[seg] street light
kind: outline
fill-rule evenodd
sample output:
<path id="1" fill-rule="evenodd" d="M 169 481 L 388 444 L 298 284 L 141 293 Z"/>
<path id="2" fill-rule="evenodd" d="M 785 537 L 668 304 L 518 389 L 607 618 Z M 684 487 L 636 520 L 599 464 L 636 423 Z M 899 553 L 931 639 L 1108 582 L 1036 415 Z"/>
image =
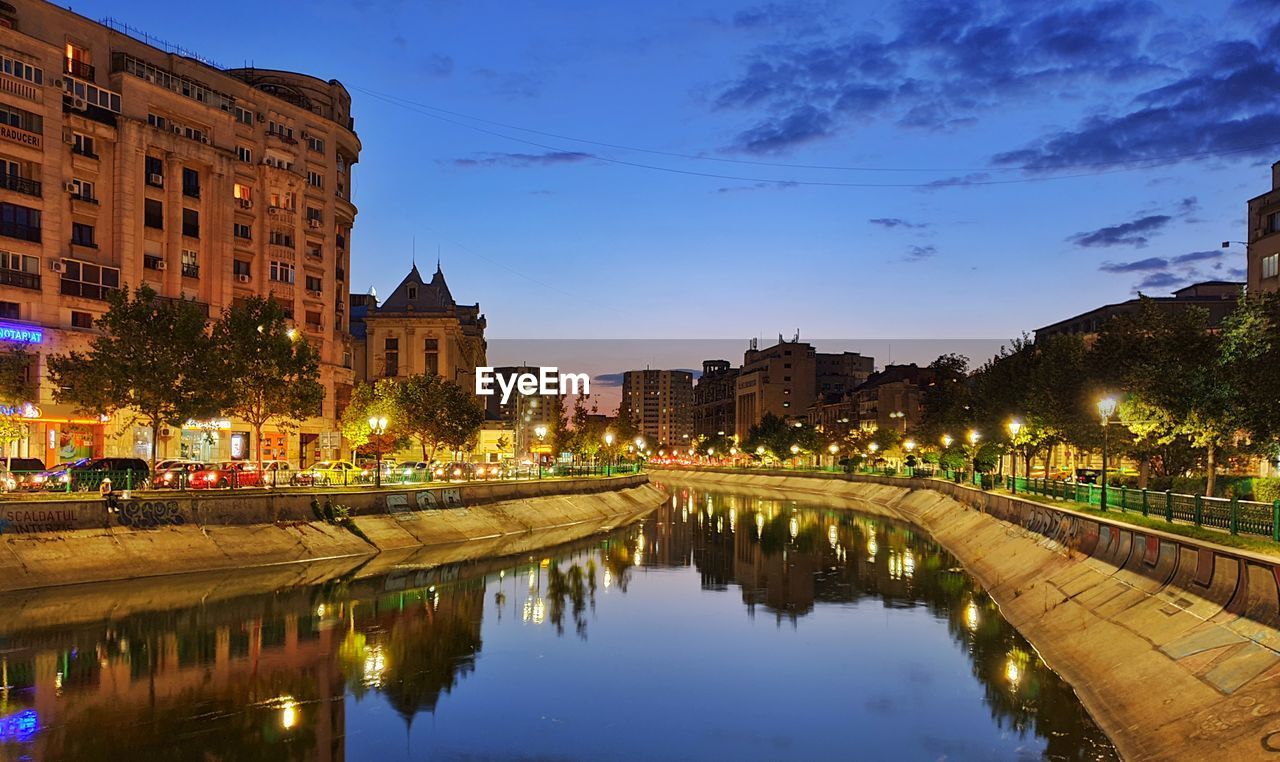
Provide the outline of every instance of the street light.
<path id="1" fill-rule="evenodd" d="M 949 448 L 954 441 L 952 437 L 948 434 L 943 434 L 940 440 L 944 448 Z"/>
<path id="2" fill-rule="evenodd" d="M 380 438 L 386 433 L 388 422 L 386 416 L 370 416 L 367 422 L 370 428 L 371 436 Z M 381 451 L 382 443 L 378 441 L 375 445 L 375 488 L 381 488 Z"/>
<path id="3" fill-rule="evenodd" d="M 606 476 L 611 476 L 611 467 L 612 455 L 611 450 L 614 440 L 614 435 L 611 431 L 607 431 L 603 437 L 606 447 Z"/>
<path id="4" fill-rule="evenodd" d="M 976 430 L 970 430 L 967 435 L 967 439 L 971 446 L 970 460 L 971 470 L 971 481 L 976 475 L 976 466 L 977 444 L 982 435 Z"/>
<path id="5" fill-rule="evenodd" d="M 542 463 L 543 454 L 541 450 L 548 432 L 547 426 L 540 424 L 534 427 L 534 434 L 538 437 L 540 445 L 539 453 L 537 454 L 538 472 L 538 477 L 540 481 L 543 477 L 543 461 Z"/>
<path id="6" fill-rule="evenodd" d="M 1010 434 L 1011 454 L 1011 493 L 1016 495 L 1016 475 L 1017 453 L 1013 445 L 1022 426 L 1021 422 L 1016 419 L 1010 421 L 1007 425 L 1008 430 Z"/>
<path id="7" fill-rule="evenodd" d="M 1113 397 L 1107 396 L 1098 401 L 1097 408 L 1100 415 L 1103 434 L 1102 465 L 1100 502 L 1101 510 L 1105 512 L 1107 508 L 1107 479 L 1108 457 L 1108 426 L 1110 418 L 1116 409 L 1117 403 Z"/>

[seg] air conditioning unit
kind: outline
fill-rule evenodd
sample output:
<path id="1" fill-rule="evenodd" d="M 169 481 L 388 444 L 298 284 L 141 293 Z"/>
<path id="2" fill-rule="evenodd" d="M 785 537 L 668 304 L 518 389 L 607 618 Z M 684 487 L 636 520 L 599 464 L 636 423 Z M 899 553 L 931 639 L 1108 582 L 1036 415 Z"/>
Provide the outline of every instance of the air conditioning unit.
<path id="1" fill-rule="evenodd" d="M 62 133 L 62 139 L 64 143 L 69 144 L 74 144 L 74 134 L 71 128 L 67 127 L 64 127 Z"/>
<path id="2" fill-rule="evenodd" d="M 73 96 L 70 105 L 73 110 L 82 111 L 86 111 L 90 105 L 85 99 Z"/>
<path id="3" fill-rule="evenodd" d="M 319 229 L 322 225 L 322 220 L 312 218 L 308 220 L 308 225 L 313 229 Z"/>
<path id="4" fill-rule="evenodd" d="M 270 215 L 277 215 L 281 213 L 282 209 L 281 207 L 271 206 L 268 210 Z"/>
<path id="5" fill-rule="evenodd" d="M 64 263 L 60 260 L 51 260 L 49 263 L 49 267 L 50 271 L 57 273 L 62 273 L 64 270 Z"/>
<path id="6" fill-rule="evenodd" d="M 151 173 L 148 177 L 148 181 L 151 185 L 163 187 L 163 175 L 156 173 Z"/>
<path id="7" fill-rule="evenodd" d="M 166 426 L 158 428 L 158 437 L 166 439 L 173 437 L 173 432 L 171 428 Z"/>
<path id="8" fill-rule="evenodd" d="M 64 187 L 65 191 L 72 194 L 79 195 L 80 187 L 77 183 L 73 182 L 65 182 Z"/>
<path id="9" fill-rule="evenodd" d="M 170 126 L 173 133 L 178 134 L 182 134 L 183 130 L 180 125 L 175 124 Z"/>
<path id="10" fill-rule="evenodd" d="M 307 294 L 311 296 L 318 297 L 322 297 L 322 292 L 319 290 L 307 289 Z"/>
<path id="11" fill-rule="evenodd" d="M 251 282 L 251 276 L 247 274 L 237 274 L 237 281 L 241 283 L 247 283 Z"/>
<path id="12" fill-rule="evenodd" d="M 203 135 L 200 138 L 200 142 L 207 145 L 210 142 L 208 137 Z"/>
<path id="13" fill-rule="evenodd" d="M 167 262 L 163 260 L 155 262 L 154 269 L 158 271 L 165 271 L 167 268 Z"/>
<path id="14" fill-rule="evenodd" d="M 239 206 L 244 209 L 252 209 L 252 201 L 246 198 L 237 199 Z"/>

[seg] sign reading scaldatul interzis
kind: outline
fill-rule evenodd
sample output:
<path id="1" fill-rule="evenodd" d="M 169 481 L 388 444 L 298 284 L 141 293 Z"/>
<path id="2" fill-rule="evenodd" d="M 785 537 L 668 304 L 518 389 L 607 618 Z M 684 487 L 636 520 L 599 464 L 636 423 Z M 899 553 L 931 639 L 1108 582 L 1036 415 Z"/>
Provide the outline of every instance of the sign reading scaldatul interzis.
<path id="1" fill-rule="evenodd" d="M 0 322 L 0 341 L 4 341 L 31 344 L 38 344 L 43 342 L 44 334 L 42 327 L 26 326 Z"/>

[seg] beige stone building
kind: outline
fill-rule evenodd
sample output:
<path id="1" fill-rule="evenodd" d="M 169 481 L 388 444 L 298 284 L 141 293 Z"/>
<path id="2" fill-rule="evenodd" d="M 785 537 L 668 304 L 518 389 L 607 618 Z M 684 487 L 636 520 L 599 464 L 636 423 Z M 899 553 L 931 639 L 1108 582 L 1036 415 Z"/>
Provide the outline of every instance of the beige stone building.
<path id="1" fill-rule="evenodd" d="M 353 381 L 346 303 L 351 231 L 357 211 L 351 200 L 351 169 L 362 149 L 351 118 L 349 94 L 339 82 L 291 72 L 257 69 L 221 69 L 194 58 L 162 50 L 50 3 L 0 4 L 0 322 L 0 341 L 6 328 L 40 329 L 35 372 L 41 381 L 38 399 L 31 400 L 33 435 L 20 449 L 50 462 L 91 454 L 147 456 L 152 450 L 149 433 L 121 416 L 104 424 L 79 418 L 67 406 L 55 404 L 43 374 L 47 356 L 87 344 L 110 289 L 149 284 L 164 297 L 193 299 L 213 317 L 241 297 L 270 294 L 287 305 L 300 332 L 321 350 L 324 410 L 295 432 L 271 432 L 264 438 L 268 455 L 305 462 L 323 454 L 315 446 L 320 432 L 333 430 L 338 407 Z M 213 421 L 166 433 L 158 445 L 161 456 L 229 457 L 249 429 L 235 421 Z"/>
<path id="2" fill-rule="evenodd" d="M 1250 293 L 1272 292 L 1280 291 L 1280 161 L 1271 167 L 1271 190 L 1248 201 L 1247 232 L 1247 288 Z"/>
<path id="3" fill-rule="evenodd" d="M 751 428 L 760 422 L 767 413 L 785 419 L 803 417 L 816 397 L 815 387 L 817 366 L 814 346 L 797 340 L 783 341 L 780 337 L 779 344 L 760 350 L 754 338 L 744 357 L 744 362 L 736 380 L 735 433 L 741 442 L 745 440 Z"/>
<path id="4" fill-rule="evenodd" d="M 651 447 L 664 447 L 688 445 L 693 435 L 693 380 L 691 371 L 679 370 L 657 370 L 648 369 L 628 371 L 623 374 L 622 395 L 619 413 L 626 416 L 631 424 Z"/>

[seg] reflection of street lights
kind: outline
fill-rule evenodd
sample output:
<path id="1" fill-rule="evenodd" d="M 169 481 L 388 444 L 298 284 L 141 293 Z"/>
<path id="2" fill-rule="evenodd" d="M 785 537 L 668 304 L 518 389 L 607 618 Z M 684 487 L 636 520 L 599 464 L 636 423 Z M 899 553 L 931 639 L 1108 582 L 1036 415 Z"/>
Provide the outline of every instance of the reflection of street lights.
<path id="1" fill-rule="evenodd" d="M 545 443 L 545 439 L 548 433 L 548 428 L 544 425 L 540 424 L 534 427 L 534 432 L 539 440 L 539 451 L 537 456 L 538 468 L 538 478 L 542 480 L 543 474 L 543 454 L 542 449 Z"/>
<path id="2" fill-rule="evenodd" d="M 1102 465 L 1100 505 L 1102 511 L 1107 511 L 1107 478 L 1108 456 L 1108 426 L 1110 418 L 1116 409 L 1117 403 L 1113 397 L 1107 396 L 1097 402 L 1097 408 L 1100 415 L 1103 434 Z"/>
<path id="3" fill-rule="evenodd" d="M 1020 430 L 1022 425 L 1020 421 L 1016 419 L 1010 421 L 1007 425 L 1010 434 L 1011 454 L 1011 493 L 1016 495 L 1016 477 L 1017 451 L 1013 446 Z"/>
<path id="4" fill-rule="evenodd" d="M 380 438 L 386 434 L 388 422 L 386 416 L 370 416 L 367 422 L 369 426 L 372 437 Z M 381 458 L 382 454 L 381 449 L 383 443 L 380 441 L 375 442 L 375 488 L 381 488 Z"/>

